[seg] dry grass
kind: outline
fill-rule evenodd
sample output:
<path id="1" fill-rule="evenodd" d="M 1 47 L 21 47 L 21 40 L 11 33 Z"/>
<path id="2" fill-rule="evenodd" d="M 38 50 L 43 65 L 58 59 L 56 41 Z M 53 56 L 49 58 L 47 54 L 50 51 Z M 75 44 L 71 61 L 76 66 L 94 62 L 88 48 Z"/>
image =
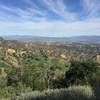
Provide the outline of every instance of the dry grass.
<path id="1" fill-rule="evenodd" d="M 74 87 L 70 87 L 66 89 L 61 89 L 49 90 L 41 92 L 41 93 L 37 91 L 35 92 L 25 94 L 21 94 L 21 95 L 19 98 L 18 96 L 16 100 L 94 100 L 94 94 L 91 88 L 92 87 L 86 86 L 72 86 Z"/>

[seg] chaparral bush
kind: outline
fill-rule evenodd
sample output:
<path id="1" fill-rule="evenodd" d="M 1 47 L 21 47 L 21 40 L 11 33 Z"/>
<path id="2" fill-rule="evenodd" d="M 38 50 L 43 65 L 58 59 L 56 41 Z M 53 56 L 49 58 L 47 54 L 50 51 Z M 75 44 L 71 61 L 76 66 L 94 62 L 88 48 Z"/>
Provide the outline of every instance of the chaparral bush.
<path id="1" fill-rule="evenodd" d="M 41 92 L 36 91 L 36 92 L 29 93 L 21 94 L 21 96 L 17 97 L 17 99 L 15 100 L 94 100 L 94 94 L 91 88 L 92 87 L 86 86 L 73 86 L 71 87 L 70 87 L 66 89 L 61 89 L 49 90 Z"/>

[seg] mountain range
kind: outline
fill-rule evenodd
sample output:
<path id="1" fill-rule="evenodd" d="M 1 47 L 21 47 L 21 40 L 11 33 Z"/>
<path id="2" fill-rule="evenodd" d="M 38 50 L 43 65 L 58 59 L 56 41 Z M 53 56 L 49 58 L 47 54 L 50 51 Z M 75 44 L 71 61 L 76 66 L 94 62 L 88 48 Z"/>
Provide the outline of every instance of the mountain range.
<path id="1" fill-rule="evenodd" d="M 24 42 L 48 42 L 46 41 L 53 42 L 78 42 L 85 43 L 83 42 L 88 43 L 100 43 L 100 36 L 79 36 L 65 37 L 46 37 L 38 36 L 24 35 L 12 35 L 8 36 L 2 36 L 4 39 L 9 40 L 18 40 Z"/>

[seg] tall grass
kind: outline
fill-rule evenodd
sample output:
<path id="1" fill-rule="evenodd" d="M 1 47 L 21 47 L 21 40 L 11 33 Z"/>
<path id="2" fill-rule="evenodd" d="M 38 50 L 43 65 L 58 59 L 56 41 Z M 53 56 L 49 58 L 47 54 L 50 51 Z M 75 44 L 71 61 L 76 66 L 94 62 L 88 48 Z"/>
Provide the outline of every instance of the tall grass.
<path id="1" fill-rule="evenodd" d="M 61 89 L 49 90 L 41 92 L 41 93 L 37 91 L 35 92 L 25 94 L 21 94 L 21 95 L 19 98 L 18 96 L 16 100 L 94 100 L 94 94 L 91 88 L 92 87 L 86 86 L 72 86 L 74 87 L 70 87 L 66 89 Z"/>

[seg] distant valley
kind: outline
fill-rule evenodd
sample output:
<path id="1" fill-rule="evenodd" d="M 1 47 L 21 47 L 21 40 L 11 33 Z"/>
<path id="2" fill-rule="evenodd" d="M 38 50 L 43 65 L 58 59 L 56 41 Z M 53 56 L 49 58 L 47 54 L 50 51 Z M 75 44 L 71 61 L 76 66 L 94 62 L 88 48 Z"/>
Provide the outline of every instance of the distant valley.
<path id="1" fill-rule="evenodd" d="M 22 35 L 16 35 L 14 36 L 1 36 L 5 39 L 10 40 L 18 40 L 24 42 L 48 42 L 46 41 L 51 42 L 72 42 L 85 43 L 100 43 L 100 36 L 80 36 L 66 37 L 46 37 L 38 36 L 34 36 L 26 35 L 28 36 Z"/>

